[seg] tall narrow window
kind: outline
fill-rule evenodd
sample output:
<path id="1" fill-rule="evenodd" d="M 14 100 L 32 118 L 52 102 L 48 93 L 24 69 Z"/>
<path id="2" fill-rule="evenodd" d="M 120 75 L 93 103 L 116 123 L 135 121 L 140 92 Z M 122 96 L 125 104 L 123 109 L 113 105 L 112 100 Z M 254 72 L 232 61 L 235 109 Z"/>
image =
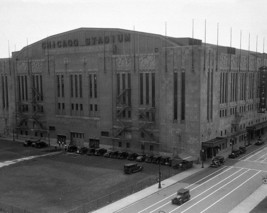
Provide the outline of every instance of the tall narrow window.
<path id="1" fill-rule="evenodd" d="M 92 97 L 92 76 L 90 73 L 89 78 L 89 95 L 91 99 Z"/>
<path id="2" fill-rule="evenodd" d="M 182 71 L 181 82 L 181 119 L 182 121 L 185 120 L 185 73 L 186 72 Z"/>
<path id="3" fill-rule="evenodd" d="M 25 96 L 27 102 L 28 100 L 28 89 L 27 80 L 27 76 L 25 76 Z"/>
<path id="4" fill-rule="evenodd" d="M 17 76 L 18 88 L 18 100 L 21 101 L 21 89 L 20 76 Z M 3 91 L 3 83 L 2 85 L 2 93 Z"/>
<path id="5" fill-rule="evenodd" d="M 73 75 L 70 75 L 70 85 L 71 93 L 71 97 L 73 97 Z"/>
<path id="6" fill-rule="evenodd" d="M 140 73 L 140 105 L 143 105 L 143 73 Z"/>
<path id="7" fill-rule="evenodd" d="M 123 73 L 122 76 L 122 93 L 123 91 L 122 99 L 122 103 L 125 104 L 126 104 L 126 99 L 125 84 L 126 84 L 125 73 Z"/>
<path id="8" fill-rule="evenodd" d="M 131 75 L 132 74 L 128 73 L 128 105 L 131 106 Z"/>
<path id="9" fill-rule="evenodd" d="M 42 75 L 40 75 L 40 93 L 41 99 L 43 102 L 43 86 L 42 79 Z M 64 90 L 63 89 L 63 94 L 64 94 Z M 63 96 L 64 96 L 64 95 L 63 95 Z"/>
<path id="10" fill-rule="evenodd" d="M 120 75 L 118 72 L 117 77 L 117 96 L 121 95 L 120 94 Z"/>
<path id="11" fill-rule="evenodd" d="M 174 109 L 173 114 L 173 119 L 176 120 L 177 120 L 178 116 L 177 112 L 177 108 L 178 100 L 177 99 L 178 95 L 177 97 L 178 83 L 178 77 L 177 73 L 174 73 L 174 84 L 173 89 L 174 87 L 173 96 L 173 102 L 174 100 L 173 105 L 173 111 Z"/>
<path id="12" fill-rule="evenodd" d="M 80 98 L 82 98 L 82 76 L 80 73 L 79 78 L 79 86 L 80 94 Z"/>
<path id="13" fill-rule="evenodd" d="M 207 86 L 207 121 L 211 120 L 210 119 L 209 117 L 210 115 L 210 71 L 208 71 Z"/>
<path id="14" fill-rule="evenodd" d="M 60 97 L 60 78 L 58 74 L 57 77 L 57 97 Z"/>
<path id="15" fill-rule="evenodd" d="M 63 98 L 64 96 L 64 75 L 61 75 L 61 94 Z M 41 98 L 42 96 L 42 91 L 41 93 Z M 40 77 L 41 77 L 41 76 L 40 75 Z M 40 80 L 41 80 L 41 79 L 40 78 Z M 42 87 L 41 88 L 42 90 Z"/>
<path id="16" fill-rule="evenodd" d="M 6 107 L 8 108 L 9 107 L 9 103 L 8 98 L 9 100 L 8 95 L 8 85 L 7 76 L 5 76 L 5 80 L 6 92 Z"/>
<path id="17" fill-rule="evenodd" d="M 149 88 L 149 73 L 146 73 L 145 77 L 146 75 L 146 104 L 149 104 L 149 91 L 150 93 Z"/>
<path id="18" fill-rule="evenodd" d="M 155 107 L 155 73 L 152 73 L 152 107 Z"/>
<path id="19" fill-rule="evenodd" d="M 75 97 L 78 97 L 78 82 L 77 75 L 75 75 Z"/>
<path id="20" fill-rule="evenodd" d="M 2 74 L 1 78 L 2 90 L 2 99 L 3 107 L 4 109 L 6 104 L 5 103 L 5 95 L 4 82 L 4 77 Z"/>
<path id="21" fill-rule="evenodd" d="M 210 103 L 210 115 L 211 113 L 210 118 L 212 121 L 213 117 L 213 75 L 214 75 L 212 70 L 211 75 L 211 88 L 210 86 L 211 90 L 211 96 L 210 100 L 211 98 Z"/>
<path id="22" fill-rule="evenodd" d="M 24 87 L 24 80 L 23 76 L 21 76 L 22 86 L 22 100 L 26 100 L 24 98 L 24 90 L 25 92 Z"/>
<path id="23" fill-rule="evenodd" d="M 36 94 L 38 102 L 39 100 L 40 95 L 39 92 L 39 76 L 38 75 L 34 76 L 36 77 L 36 88 L 37 94 Z"/>
<path id="24" fill-rule="evenodd" d="M 94 74 L 94 97 L 97 98 L 97 76 L 98 75 Z"/>

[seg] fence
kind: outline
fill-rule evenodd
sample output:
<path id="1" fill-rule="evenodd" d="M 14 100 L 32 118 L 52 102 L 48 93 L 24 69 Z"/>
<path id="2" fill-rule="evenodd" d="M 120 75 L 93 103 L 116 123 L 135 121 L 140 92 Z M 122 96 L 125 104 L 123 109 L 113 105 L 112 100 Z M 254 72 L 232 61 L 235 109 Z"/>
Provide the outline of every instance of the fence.
<path id="1" fill-rule="evenodd" d="M 25 209 L 18 207 L 6 204 L 0 203 L 0 213 L 34 213 L 36 212 L 29 211 Z M 40 213 L 42 213 L 41 211 Z"/>
<path id="2" fill-rule="evenodd" d="M 158 176 L 154 176 L 154 177 L 146 179 L 137 183 L 121 189 L 107 195 L 99 198 L 81 206 L 67 212 L 68 213 L 87 213 L 94 210 L 98 209 L 118 200 L 137 192 L 154 184 L 158 183 Z M 163 180 L 170 177 L 178 172 L 178 170 L 175 171 L 177 172 L 169 172 L 165 174 L 161 174 L 161 179 Z"/>

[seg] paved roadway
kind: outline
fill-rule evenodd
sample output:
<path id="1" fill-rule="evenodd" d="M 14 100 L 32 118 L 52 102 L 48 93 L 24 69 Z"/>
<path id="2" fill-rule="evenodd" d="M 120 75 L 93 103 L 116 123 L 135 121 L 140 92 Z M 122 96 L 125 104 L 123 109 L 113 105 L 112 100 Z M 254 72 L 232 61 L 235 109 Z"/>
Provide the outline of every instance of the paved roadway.
<path id="1" fill-rule="evenodd" d="M 258 188 L 262 183 L 262 177 L 267 176 L 267 146 L 261 146 L 249 154 L 241 156 L 240 159 L 228 160 L 226 165 L 218 169 L 210 168 L 202 172 L 192 176 L 159 191 L 137 202 L 117 211 L 117 213 L 172 213 L 176 212 L 183 213 L 215 213 L 225 213 L 229 212 Z M 187 202 L 180 206 L 174 205 L 171 204 L 171 200 L 176 194 L 177 190 L 182 187 L 190 189 L 191 197 L 190 201 Z"/>

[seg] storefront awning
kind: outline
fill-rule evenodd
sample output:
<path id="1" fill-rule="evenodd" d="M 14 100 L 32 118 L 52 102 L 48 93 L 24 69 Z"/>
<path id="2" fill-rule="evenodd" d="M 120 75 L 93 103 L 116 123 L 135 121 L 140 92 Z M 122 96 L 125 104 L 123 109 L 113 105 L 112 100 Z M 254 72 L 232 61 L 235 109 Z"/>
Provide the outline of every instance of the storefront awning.
<path id="1" fill-rule="evenodd" d="M 249 131 L 254 131 L 267 127 L 267 121 L 260 123 L 250 126 L 246 127 L 246 130 Z"/>
<path id="2" fill-rule="evenodd" d="M 203 148 L 207 148 L 211 147 L 213 148 L 219 146 L 224 143 L 227 142 L 227 138 L 219 137 L 217 137 L 208 141 L 202 142 L 202 146 Z"/>

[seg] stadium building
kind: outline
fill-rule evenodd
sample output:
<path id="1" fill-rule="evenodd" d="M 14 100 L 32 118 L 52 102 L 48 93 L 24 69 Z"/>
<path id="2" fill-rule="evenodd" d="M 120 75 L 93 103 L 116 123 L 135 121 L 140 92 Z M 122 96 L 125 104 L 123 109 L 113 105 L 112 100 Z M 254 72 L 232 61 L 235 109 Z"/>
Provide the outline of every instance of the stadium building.
<path id="1" fill-rule="evenodd" d="M 122 29 L 81 28 L 51 36 L 25 47 L 19 51 L 13 52 L 11 58 L 0 59 L 0 136 L 23 139 L 31 137 L 40 137 L 49 142 L 53 140 L 81 146 L 100 147 L 144 153 L 150 153 L 174 156 L 192 157 L 198 161 L 201 157 L 210 158 L 219 152 L 228 152 L 232 149 L 247 145 L 254 139 L 264 134 L 267 123 L 265 111 L 266 99 L 265 71 L 267 62 L 265 58 L 265 54 L 203 43 L 201 40 L 189 38 L 178 38 Z"/>

